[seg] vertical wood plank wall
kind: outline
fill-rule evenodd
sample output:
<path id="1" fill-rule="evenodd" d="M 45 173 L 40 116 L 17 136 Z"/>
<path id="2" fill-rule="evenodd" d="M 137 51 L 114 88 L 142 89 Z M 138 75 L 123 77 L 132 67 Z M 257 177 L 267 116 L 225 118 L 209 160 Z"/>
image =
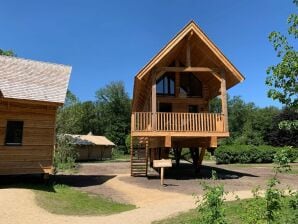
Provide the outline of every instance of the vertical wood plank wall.
<path id="1" fill-rule="evenodd" d="M 42 173 L 50 173 L 52 168 L 55 133 L 55 121 L 57 106 L 53 106 L 10 102 L 10 103 L 1 100 L 0 103 L 0 175 L 13 174 Z M 22 146 L 5 146 L 6 125 L 8 120 L 15 121 L 24 121 Z"/>

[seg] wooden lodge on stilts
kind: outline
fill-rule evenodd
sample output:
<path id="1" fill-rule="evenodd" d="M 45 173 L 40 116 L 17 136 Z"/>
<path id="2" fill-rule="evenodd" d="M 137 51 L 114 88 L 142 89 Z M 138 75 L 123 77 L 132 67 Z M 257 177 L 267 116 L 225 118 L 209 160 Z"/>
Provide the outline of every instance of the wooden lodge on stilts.
<path id="1" fill-rule="evenodd" d="M 131 120 L 131 176 L 148 175 L 148 164 L 157 159 L 168 158 L 170 149 L 174 151 L 176 162 L 179 164 L 182 147 L 190 150 L 195 167 L 200 168 L 206 149 L 211 148 L 216 148 L 218 138 L 224 138 L 229 136 L 227 102 L 227 95 L 226 90 L 243 81 L 244 77 L 204 33 L 195 22 L 191 21 L 135 76 Z M 218 95 L 221 99 L 221 113 L 209 113 L 209 102 Z"/>

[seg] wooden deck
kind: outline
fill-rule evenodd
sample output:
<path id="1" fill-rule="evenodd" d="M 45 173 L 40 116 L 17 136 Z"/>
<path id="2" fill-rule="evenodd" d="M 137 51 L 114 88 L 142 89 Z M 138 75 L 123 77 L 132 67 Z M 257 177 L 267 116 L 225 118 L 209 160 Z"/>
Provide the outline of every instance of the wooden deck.
<path id="1" fill-rule="evenodd" d="M 224 115 L 219 113 L 179 113 L 169 112 L 171 113 L 159 112 L 155 113 L 149 112 L 133 112 L 131 119 L 131 128 L 132 136 L 167 136 L 167 135 L 180 137 L 187 136 L 200 136 L 205 137 L 210 136 L 227 137 L 229 132 L 225 132 Z"/>

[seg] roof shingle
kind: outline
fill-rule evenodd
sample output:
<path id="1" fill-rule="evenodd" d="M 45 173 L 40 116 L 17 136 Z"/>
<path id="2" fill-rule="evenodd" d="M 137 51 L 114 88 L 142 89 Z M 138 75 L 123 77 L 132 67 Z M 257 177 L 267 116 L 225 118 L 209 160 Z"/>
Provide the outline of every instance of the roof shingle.
<path id="1" fill-rule="evenodd" d="M 0 92 L 2 93 L 2 97 L 7 98 L 30 100 L 50 102 L 60 103 L 64 103 L 71 71 L 71 67 L 63 65 L 42 62 L 18 58 L 14 57 L 0 56 Z"/>

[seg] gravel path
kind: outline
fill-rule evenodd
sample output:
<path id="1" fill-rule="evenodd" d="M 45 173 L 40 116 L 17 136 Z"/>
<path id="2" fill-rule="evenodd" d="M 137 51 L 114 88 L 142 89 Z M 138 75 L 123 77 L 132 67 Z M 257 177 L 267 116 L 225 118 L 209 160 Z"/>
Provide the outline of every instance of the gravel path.
<path id="1" fill-rule="evenodd" d="M 84 223 L 93 224 L 116 224 L 121 223 L 126 224 L 131 224 L 135 223 L 140 224 L 148 224 L 156 220 L 162 219 L 180 212 L 189 210 L 195 207 L 194 201 L 195 201 L 194 197 L 188 195 L 170 192 L 164 192 L 154 189 L 147 189 L 120 181 L 118 176 L 103 183 L 109 187 L 116 189 L 124 194 L 126 198 L 139 207 L 137 209 L 110 216 L 70 216 L 58 215 L 52 214 L 41 208 L 36 205 L 34 192 L 26 189 L 17 189 L 13 188 L 5 189 L 0 189 L 0 223 L 11 224 L 72 224 L 80 224 Z M 247 190 L 242 192 L 237 192 L 240 198 L 247 198 L 251 197 L 251 193 Z M 234 200 L 234 195 L 229 195 L 227 200 Z M 123 177 L 124 175 L 119 175 Z"/>

